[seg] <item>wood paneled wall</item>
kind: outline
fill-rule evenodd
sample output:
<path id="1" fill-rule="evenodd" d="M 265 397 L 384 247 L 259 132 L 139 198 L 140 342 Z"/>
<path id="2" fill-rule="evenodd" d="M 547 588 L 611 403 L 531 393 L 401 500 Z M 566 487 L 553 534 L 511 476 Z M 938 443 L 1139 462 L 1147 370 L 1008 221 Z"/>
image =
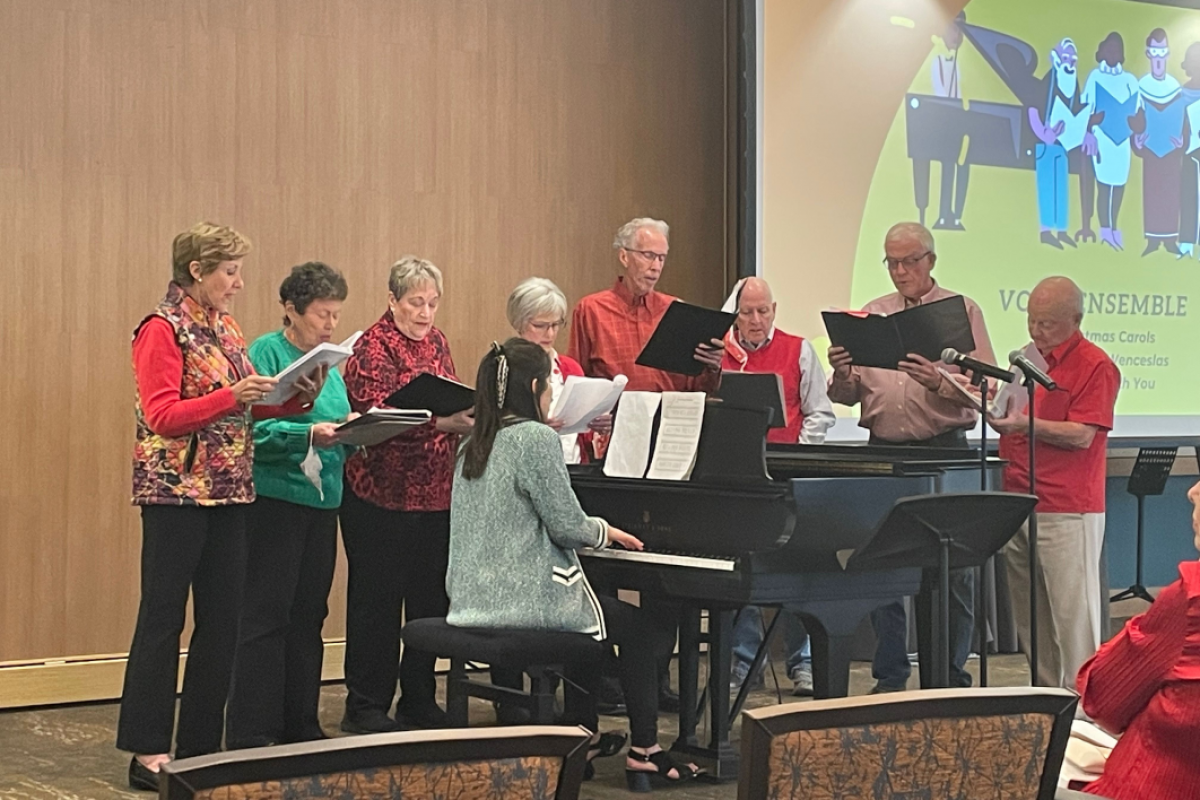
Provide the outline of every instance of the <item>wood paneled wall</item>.
<path id="1" fill-rule="evenodd" d="M 0 0 L 0 289 L 0 398 L 7 417 L 0 460 L 0 662 L 126 651 L 138 599 L 139 523 L 128 502 L 133 425 L 130 332 L 160 297 L 170 274 L 169 245 L 174 234 L 202 218 L 229 224 L 249 235 L 256 245 L 234 313 L 251 339 L 279 323 L 275 290 L 291 265 L 317 257 L 345 271 L 351 290 L 342 323 L 345 334 L 372 323 L 383 310 L 388 265 L 403 253 L 421 254 L 444 268 L 447 289 L 438 322 L 450 338 L 461 374 L 470 377 L 486 341 L 508 335 L 502 303 L 516 281 L 535 274 L 555 279 L 571 300 L 608 285 L 616 272 L 611 235 L 629 217 L 646 214 L 668 219 L 675 234 L 662 288 L 700 303 L 720 303 L 726 283 L 726 0 Z M 326 633 L 343 630 L 339 585 Z"/>

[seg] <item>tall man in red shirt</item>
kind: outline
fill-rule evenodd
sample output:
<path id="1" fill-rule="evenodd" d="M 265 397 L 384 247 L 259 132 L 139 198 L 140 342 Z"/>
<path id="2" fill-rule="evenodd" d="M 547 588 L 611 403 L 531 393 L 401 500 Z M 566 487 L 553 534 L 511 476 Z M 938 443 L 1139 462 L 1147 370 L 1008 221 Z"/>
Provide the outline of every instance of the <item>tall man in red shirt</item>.
<path id="1" fill-rule="evenodd" d="M 860 426 L 869 429 L 871 444 L 967 448 L 966 432 L 975 425 L 978 414 L 938 370 L 937 365 L 914 353 L 895 370 L 854 366 L 850 354 L 843 348 L 831 347 L 828 356 L 834 371 L 827 394 L 832 401 L 849 405 L 861 403 Z M 884 264 L 897 291 L 874 300 L 863 307 L 866 312 L 889 314 L 957 295 L 937 284 L 931 274 L 937 259 L 932 233 L 918 223 L 898 223 L 886 233 Z M 872 621 L 878 640 L 872 671 L 877 683 L 872 692 L 889 692 L 905 690 L 911 669 L 907 654 L 907 622 L 903 604 L 898 601 L 873 611 Z M 963 668 L 971 647 L 974 602 L 973 573 L 969 568 L 951 572 L 950 625 L 950 680 L 953 687 L 970 687 L 972 678 Z M 969 298 L 964 299 L 976 347 L 970 355 L 985 362 L 996 363 L 979 305 Z"/>
<path id="2" fill-rule="evenodd" d="M 709 344 L 697 343 L 695 358 L 706 366 L 700 375 L 692 377 L 636 365 L 635 361 L 668 308 L 677 298 L 655 290 L 669 251 L 669 227 L 664 221 L 648 218 L 636 218 L 619 228 L 613 243 L 620 266 L 619 276 L 611 288 L 583 297 L 574 309 L 570 334 L 569 356 L 579 363 L 587 376 L 610 378 L 623 373 L 628 379 L 627 389 L 633 391 L 714 391 L 718 386 L 725 343 L 715 339 Z"/>
<path id="3" fill-rule="evenodd" d="M 1030 338 L 1049 364 L 1048 375 L 1059 385 L 1056 391 L 1036 387 L 1034 421 L 1039 568 L 1036 581 L 1038 624 L 1038 685 L 1073 688 L 1078 670 L 1097 650 L 1101 642 L 1101 594 L 1099 568 L 1105 516 L 1106 438 L 1113 425 L 1114 409 L 1121 379 L 1119 370 L 1103 350 L 1083 337 L 1080 328 L 1084 306 L 1084 294 L 1074 282 L 1064 277 L 1050 277 L 1038 284 L 1029 297 L 1027 315 Z M 1006 491 L 1028 492 L 1028 417 L 1024 411 L 989 422 L 1000 434 L 1000 456 L 1008 461 L 1003 484 Z M 1004 548 L 1020 646 L 1028 656 L 1030 649 L 1028 530 L 1026 526 Z"/>
<path id="4" fill-rule="evenodd" d="M 609 378 L 622 374 L 628 377 L 627 391 L 712 391 L 718 388 L 725 344 L 722 340 L 696 344 L 695 358 L 704 364 L 703 373 L 693 377 L 636 365 L 636 360 L 668 308 L 677 298 L 655 290 L 669 251 L 669 226 L 661 220 L 644 217 L 631 220 L 618 229 L 613 244 L 621 268 L 613 287 L 581 298 L 573 313 L 570 335 L 569 356 L 579 363 L 587 376 Z M 660 708 L 669 711 L 677 710 L 678 698 L 670 691 L 668 664 L 661 665 Z M 675 613 L 664 608 L 663 613 Z"/>

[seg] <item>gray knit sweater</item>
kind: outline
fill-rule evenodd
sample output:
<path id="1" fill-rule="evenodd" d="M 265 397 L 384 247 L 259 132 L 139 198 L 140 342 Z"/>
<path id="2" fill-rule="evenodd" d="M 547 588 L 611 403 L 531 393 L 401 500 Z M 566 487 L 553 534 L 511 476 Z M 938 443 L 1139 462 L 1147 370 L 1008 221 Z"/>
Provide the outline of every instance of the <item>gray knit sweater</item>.
<path id="1" fill-rule="evenodd" d="M 585 515 L 571 488 L 559 436 L 549 426 L 536 422 L 521 422 L 499 430 L 484 475 L 471 481 L 463 478 L 461 457 L 456 467 L 452 493 L 449 559 L 446 582 L 450 605 L 447 621 L 454 626 L 539 629 L 587 633 L 601 640 L 607 636 L 599 603 L 583 572 L 576 551 L 580 547 L 602 547 L 608 544 L 606 521 Z"/>

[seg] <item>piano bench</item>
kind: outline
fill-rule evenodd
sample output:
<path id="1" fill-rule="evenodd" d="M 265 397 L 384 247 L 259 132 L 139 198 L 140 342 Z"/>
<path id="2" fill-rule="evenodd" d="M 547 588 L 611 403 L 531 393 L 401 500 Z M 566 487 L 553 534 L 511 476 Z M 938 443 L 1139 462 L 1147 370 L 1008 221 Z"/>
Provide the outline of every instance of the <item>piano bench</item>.
<path id="1" fill-rule="evenodd" d="M 407 623 L 400 634 L 406 646 L 449 659 L 451 664 L 447 685 L 447 712 L 449 724 L 454 727 L 468 727 L 468 702 L 470 697 L 512 703 L 529 711 L 531 724 L 555 725 L 554 706 L 556 679 L 562 675 L 565 665 L 597 661 L 603 657 L 603 645 L 587 634 L 525 629 L 464 628 L 447 624 L 444 618 L 423 618 Z M 497 686 L 468 678 L 466 668 L 469 661 L 522 670 L 530 676 L 532 689 L 528 692 Z"/>

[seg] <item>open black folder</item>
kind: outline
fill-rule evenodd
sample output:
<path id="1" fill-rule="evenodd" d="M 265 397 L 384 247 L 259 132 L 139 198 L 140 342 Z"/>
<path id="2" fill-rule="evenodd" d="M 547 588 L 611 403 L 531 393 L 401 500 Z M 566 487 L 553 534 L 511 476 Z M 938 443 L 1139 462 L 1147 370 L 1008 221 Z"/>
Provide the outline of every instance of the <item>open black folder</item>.
<path id="1" fill-rule="evenodd" d="M 670 305 L 635 363 L 639 365 L 685 375 L 699 375 L 705 366 L 695 359 L 695 348 L 701 344 L 711 345 L 711 339 L 721 339 L 736 319 L 737 314 L 718 311 L 677 301 Z"/>
<path id="2" fill-rule="evenodd" d="M 976 348 L 963 296 L 955 296 L 886 315 L 828 311 L 822 314 L 832 344 L 846 349 L 857 366 L 897 369 L 899 362 L 906 359 L 908 353 L 915 353 L 935 362 L 939 361 L 944 348 L 953 348 L 962 353 L 970 353 Z"/>
<path id="3" fill-rule="evenodd" d="M 392 408 L 429 410 L 436 417 L 447 417 L 473 407 L 474 403 L 475 390 L 459 382 L 429 373 L 422 373 L 403 387 L 386 398 L 385 403 Z"/>

